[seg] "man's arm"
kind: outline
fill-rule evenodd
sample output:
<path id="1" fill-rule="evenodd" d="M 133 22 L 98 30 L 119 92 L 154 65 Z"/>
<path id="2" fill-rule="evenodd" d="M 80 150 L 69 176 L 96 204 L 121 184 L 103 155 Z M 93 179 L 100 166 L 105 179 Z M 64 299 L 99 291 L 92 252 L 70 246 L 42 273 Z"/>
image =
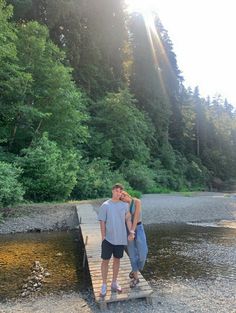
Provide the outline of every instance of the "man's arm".
<path id="1" fill-rule="evenodd" d="M 105 221 L 101 221 L 100 219 L 100 226 L 101 232 L 102 242 L 105 238 L 106 234 L 106 225 Z"/>

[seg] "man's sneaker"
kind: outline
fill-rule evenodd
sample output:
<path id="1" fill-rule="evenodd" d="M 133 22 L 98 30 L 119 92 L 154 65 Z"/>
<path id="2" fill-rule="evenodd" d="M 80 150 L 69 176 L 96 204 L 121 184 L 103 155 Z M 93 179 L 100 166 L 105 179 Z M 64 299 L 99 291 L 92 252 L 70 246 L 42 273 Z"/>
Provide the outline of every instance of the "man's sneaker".
<path id="1" fill-rule="evenodd" d="M 120 285 L 116 282 L 112 282 L 111 286 L 111 290 L 117 292 L 122 292 L 122 289 Z"/>
<path id="2" fill-rule="evenodd" d="M 100 295 L 101 297 L 105 297 L 106 295 L 107 289 L 107 285 L 106 284 L 102 284 L 101 290 L 100 291 Z"/>

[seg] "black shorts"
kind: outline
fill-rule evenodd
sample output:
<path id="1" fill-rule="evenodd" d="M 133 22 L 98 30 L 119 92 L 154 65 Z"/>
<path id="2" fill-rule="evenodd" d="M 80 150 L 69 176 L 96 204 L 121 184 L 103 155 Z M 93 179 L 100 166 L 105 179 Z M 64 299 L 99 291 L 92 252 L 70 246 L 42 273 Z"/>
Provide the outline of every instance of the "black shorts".
<path id="1" fill-rule="evenodd" d="M 114 257 L 119 259 L 123 257 L 124 249 L 124 245 L 114 245 L 109 242 L 105 239 L 102 241 L 101 250 L 101 258 L 105 260 L 109 260 L 113 254 Z"/>

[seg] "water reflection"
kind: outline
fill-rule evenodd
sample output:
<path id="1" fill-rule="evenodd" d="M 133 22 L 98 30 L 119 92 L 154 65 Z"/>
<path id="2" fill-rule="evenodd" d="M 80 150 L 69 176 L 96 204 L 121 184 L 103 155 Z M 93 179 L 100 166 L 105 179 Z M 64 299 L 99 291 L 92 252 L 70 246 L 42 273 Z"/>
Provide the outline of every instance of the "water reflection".
<path id="1" fill-rule="evenodd" d="M 147 263 L 143 274 L 148 279 L 154 282 L 160 279 L 173 279 L 171 278 L 195 279 L 199 278 L 208 280 L 223 277 L 234 280 L 236 279 L 236 229 L 203 227 L 183 224 L 161 224 L 145 226 L 149 248 L 149 253 Z"/>
<path id="2" fill-rule="evenodd" d="M 79 231 L 71 231 L 69 232 L 32 233 L 23 234 L 5 235 L 0 235 L 0 300 L 20 295 L 23 285 L 30 274 L 32 265 L 35 260 L 39 260 L 42 266 L 48 270 L 51 275 L 46 280 L 40 293 L 55 292 L 61 290 L 78 290 L 82 289 L 88 284 L 87 277 L 87 272 L 84 273 L 82 269 L 82 245 L 79 239 Z"/>

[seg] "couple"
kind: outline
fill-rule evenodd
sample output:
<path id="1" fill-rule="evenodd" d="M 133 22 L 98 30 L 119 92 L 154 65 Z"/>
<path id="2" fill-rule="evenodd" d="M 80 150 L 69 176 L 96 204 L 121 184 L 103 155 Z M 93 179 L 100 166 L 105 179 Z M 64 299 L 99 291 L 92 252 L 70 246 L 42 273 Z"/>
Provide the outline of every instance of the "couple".
<path id="1" fill-rule="evenodd" d="M 113 274 L 111 286 L 112 291 L 122 292 L 122 289 L 117 280 L 120 264 L 120 260 L 123 256 L 125 247 L 127 246 L 128 254 L 131 262 L 132 270 L 128 276 L 132 279 L 129 287 L 134 288 L 139 282 L 138 271 L 143 269 L 146 259 L 148 250 L 147 247 L 146 238 L 141 220 L 141 203 L 139 199 L 133 198 L 126 192 L 121 184 L 115 184 L 112 188 L 112 198 L 104 202 L 100 208 L 98 214 L 98 219 L 100 222 L 101 233 L 102 237 L 101 254 L 102 261 L 101 266 L 102 279 L 103 283 L 100 292 L 100 296 L 105 297 L 107 290 L 107 283 L 108 267 L 112 254 L 113 256 Z"/>

